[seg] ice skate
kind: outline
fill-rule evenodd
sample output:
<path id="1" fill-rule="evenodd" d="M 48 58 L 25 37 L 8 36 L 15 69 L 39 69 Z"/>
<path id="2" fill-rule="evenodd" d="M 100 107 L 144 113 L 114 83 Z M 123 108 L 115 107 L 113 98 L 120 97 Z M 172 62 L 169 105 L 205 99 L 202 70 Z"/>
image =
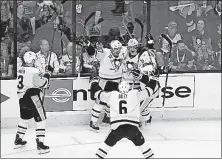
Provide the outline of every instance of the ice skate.
<path id="1" fill-rule="evenodd" d="M 151 125 L 152 120 L 152 116 L 150 116 L 149 120 L 147 120 L 145 124 L 149 126 Z"/>
<path id="2" fill-rule="evenodd" d="M 45 154 L 50 152 L 49 147 L 49 146 L 44 145 L 42 141 L 41 143 L 37 137 L 36 141 L 37 145 L 37 149 L 39 152 L 39 154 Z"/>
<path id="3" fill-rule="evenodd" d="M 90 130 L 95 132 L 98 133 L 99 129 L 99 127 L 91 121 L 90 122 Z"/>
<path id="4" fill-rule="evenodd" d="M 106 113 L 105 113 L 104 117 L 102 121 L 102 123 L 109 124 L 110 124 L 110 117 L 108 117 Z"/>
<path id="5" fill-rule="evenodd" d="M 26 146 L 27 142 L 28 141 L 24 141 L 18 136 L 20 135 L 16 134 L 16 138 L 14 143 L 15 145 L 14 149 L 22 148 Z"/>

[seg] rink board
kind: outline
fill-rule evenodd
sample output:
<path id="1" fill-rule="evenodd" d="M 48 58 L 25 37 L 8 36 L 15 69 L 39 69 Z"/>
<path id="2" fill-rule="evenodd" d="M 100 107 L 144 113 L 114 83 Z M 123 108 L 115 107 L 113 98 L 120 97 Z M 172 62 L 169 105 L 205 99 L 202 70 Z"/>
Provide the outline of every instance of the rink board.
<path id="1" fill-rule="evenodd" d="M 169 75 L 167 88 L 164 87 L 165 80 L 164 76 L 160 77 L 161 90 L 160 91 L 159 96 L 153 103 L 151 110 L 153 111 L 154 119 L 159 119 L 162 104 L 164 89 L 166 89 L 166 98 L 164 110 L 164 117 L 167 119 L 178 119 L 213 118 L 221 118 L 221 73 L 194 73 L 192 74 L 173 74 Z M 89 122 L 92 106 L 94 105 L 94 101 L 90 91 L 89 77 L 78 78 L 52 79 L 51 82 L 50 89 L 46 91 L 44 103 L 47 112 L 48 118 L 52 125 L 56 125 L 58 123 L 66 125 L 73 124 L 84 124 Z M 1 80 L 1 123 L 2 127 L 15 126 L 14 121 L 16 122 L 19 116 L 18 98 L 16 92 L 17 83 L 16 80 Z"/>

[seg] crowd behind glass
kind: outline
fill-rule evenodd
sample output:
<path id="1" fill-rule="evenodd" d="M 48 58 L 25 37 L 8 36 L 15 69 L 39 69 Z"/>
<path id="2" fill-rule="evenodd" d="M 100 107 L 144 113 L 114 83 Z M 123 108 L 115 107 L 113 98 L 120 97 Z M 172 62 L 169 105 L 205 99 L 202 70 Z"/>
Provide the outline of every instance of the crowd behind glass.
<path id="1" fill-rule="evenodd" d="M 54 67 L 54 76 L 65 75 L 69 76 L 73 74 L 72 68 L 73 54 L 73 45 L 75 45 L 76 53 L 75 62 L 76 60 L 76 69 L 77 73 L 96 73 L 99 67 L 100 57 L 103 53 L 103 48 L 107 47 L 111 33 L 101 34 L 99 30 L 95 27 L 89 31 L 89 36 L 75 36 L 72 30 L 72 11 L 64 8 L 60 1 L 54 1 L 48 4 L 34 1 L 17 1 L 17 22 L 16 26 L 13 25 L 13 5 L 13 1 L 1 1 L 1 77 L 13 77 L 16 69 L 22 65 L 22 55 L 27 51 L 31 50 L 35 52 L 38 58 L 35 65 L 40 69 L 44 70 L 48 63 Z M 213 3 L 209 3 L 205 1 L 196 3 L 189 1 L 179 1 L 176 6 L 171 6 L 168 13 L 178 14 L 186 20 L 179 23 L 172 18 L 162 29 L 159 34 L 164 33 L 170 37 L 173 43 L 172 53 L 170 65 L 173 71 L 183 71 L 187 72 L 208 70 L 221 71 L 221 1 L 217 0 Z M 48 35 L 43 35 L 40 39 L 36 40 L 36 32 L 51 22 L 54 28 L 61 32 L 61 37 L 67 39 L 64 41 L 55 37 L 54 42 L 49 42 Z M 169 45 L 165 40 L 155 36 L 155 47 L 157 51 L 162 53 L 166 58 L 166 64 L 169 51 Z M 129 38 L 127 35 L 121 35 L 121 33 L 116 34 L 121 38 L 122 45 L 126 45 Z M 130 22 L 127 25 L 128 30 L 133 32 L 134 24 Z M 61 50 L 53 48 L 53 43 L 63 46 Z M 14 37 L 17 41 L 17 50 L 14 54 Z M 13 26 L 17 28 L 17 35 L 13 35 Z M 118 32 L 118 28 L 109 28 L 115 29 L 114 33 Z M 183 14 L 187 9 L 187 15 Z M 141 37 L 134 37 L 140 40 Z M 196 16 L 191 16 L 194 12 Z M 190 21 L 187 17 L 192 17 Z M 210 23 L 207 19 L 211 19 Z"/>

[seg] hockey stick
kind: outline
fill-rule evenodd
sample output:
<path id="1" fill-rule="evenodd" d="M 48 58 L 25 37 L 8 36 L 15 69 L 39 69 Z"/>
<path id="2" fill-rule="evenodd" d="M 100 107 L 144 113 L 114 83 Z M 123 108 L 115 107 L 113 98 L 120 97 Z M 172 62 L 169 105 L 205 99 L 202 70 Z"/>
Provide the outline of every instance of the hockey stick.
<path id="1" fill-rule="evenodd" d="M 50 65 L 51 57 L 53 44 L 54 42 L 55 32 L 57 28 L 57 26 L 56 28 L 54 23 L 54 27 L 52 41 L 50 51 L 48 61 L 48 67 Z M 46 93 L 46 89 L 44 89 L 43 94 L 42 103 L 44 103 L 45 93 Z M 50 79 L 49 78 L 49 80 L 50 80 Z M 49 83 L 49 82 L 48 81 L 48 83 Z"/>
<path id="2" fill-rule="evenodd" d="M 169 44 L 170 49 L 169 50 L 168 63 L 166 69 L 166 75 L 165 84 L 165 88 L 163 97 L 162 108 L 161 117 L 163 118 L 164 109 L 165 101 L 166 89 L 168 80 L 169 68 L 170 61 L 172 48 L 172 42 L 165 34 L 161 34 L 161 37 L 165 39 Z"/>
<path id="3" fill-rule="evenodd" d="M 142 38 L 143 40 L 142 36 L 143 38 L 144 26 L 140 19 L 136 18 L 135 17 L 135 22 L 136 22 L 140 25 L 141 29 L 141 39 L 140 43 L 142 43 Z"/>
<path id="4" fill-rule="evenodd" d="M 68 0 L 62 0 L 61 3 L 62 4 L 66 3 Z"/>
<path id="5" fill-rule="evenodd" d="M 49 54 L 49 58 L 47 59 L 48 61 L 48 67 L 50 64 L 51 58 L 53 45 L 55 36 L 55 32 L 57 29 L 58 25 L 56 22 L 53 27 L 54 28 L 52 38 L 51 46 Z M 46 89 L 44 89 L 43 94 L 42 103 L 44 103 L 45 93 L 46 95 Z M 66 3 L 68 1 L 66 0 L 62 0 L 61 3 L 62 4 Z M 58 14 L 59 13 L 55 12 L 57 15 L 58 17 Z M 61 44 L 62 42 L 62 37 L 61 38 Z M 49 80 L 50 82 L 50 77 Z M 62 36 L 62 32 L 61 35 Z M 63 47 L 62 45 L 61 47 Z M 63 53 L 63 50 L 62 51 Z"/>
<path id="6" fill-rule="evenodd" d="M 125 20 L 123 17 L 122 22 L 123 25 L 130 37 L 131 40 L 132 38 L 132 36 L 127 27 L 127 25 L 126 25 L 124 20 Z"/>

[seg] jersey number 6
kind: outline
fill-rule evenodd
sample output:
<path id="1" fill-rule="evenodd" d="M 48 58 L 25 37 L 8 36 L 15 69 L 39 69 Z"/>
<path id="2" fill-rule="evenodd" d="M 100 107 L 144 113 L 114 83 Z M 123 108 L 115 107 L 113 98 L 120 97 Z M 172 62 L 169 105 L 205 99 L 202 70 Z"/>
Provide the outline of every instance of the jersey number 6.
<path id="1" fill-rule="evenodd" d="M 23 77 L 24 76 L 20 75 L 18 77 L 18 86 L 17 84 L 18 89 L 22 89 L 24 87 L 23 82 Z"/>
<path id="2" fill-rule="evenodd" d="M 123 106 L 123 105 L 128 103 L 124 100 L 120 100 L 122 101 L 119 101 L 119 113 L 122 114 L 126 114 L 127 112 L 127 107 Z"/>

